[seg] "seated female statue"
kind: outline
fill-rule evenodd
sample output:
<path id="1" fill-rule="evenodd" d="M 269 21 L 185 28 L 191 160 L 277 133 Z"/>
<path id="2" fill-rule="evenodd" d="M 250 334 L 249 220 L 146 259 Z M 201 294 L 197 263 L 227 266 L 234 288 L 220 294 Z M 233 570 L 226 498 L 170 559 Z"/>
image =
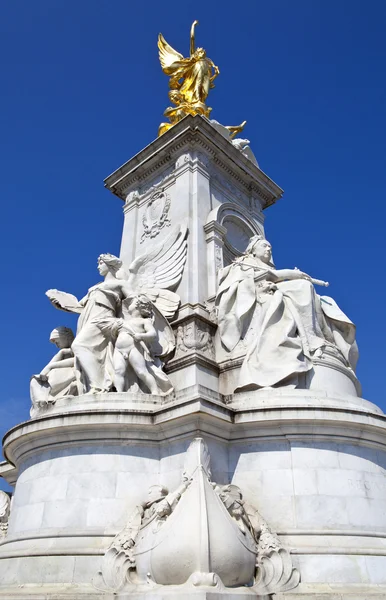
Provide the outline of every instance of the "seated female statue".
<path id="1" fill-rule="evenodd" d="M 272 248 L 270 243 L 261 236 L 254 236 L 250 241 L 245 254 L 220 271 L 216 303 L 218 310 L 219 333 L 222 345 L 228 352 L 232 352 L 242 339 L 246 342 L 247 352 L 241 369 L 238 389 L 269 387 L 288 384 L 296 387 L 299 374 L 309 371 L 313 365 L 313 358 L 321 354 L 324 348 L 329 347 L 338 355 L 347 367 L 355 370 L 358 354 L 355 338 L 355 326 L 340 309 L 331 297 L 317 295 L 312 282 L 319 283 L 306 274 L 296 269 L 276 270 L 272 260 Z"/>
<path id="2" fill-rule="evenodd" d="M 31 415 L 33 418 L 42 409 L 55 402 L 58 397 L 78 395 L 78 387 L 76 378 L 74 354 L 71 347 L 74 337 L 72 329 L 61 326 L 54 329 L 50 335 L 50 340 L 59 350 L 39 374 L 32 376 L 30 384 L 30 392 L 32 404 Z"/>

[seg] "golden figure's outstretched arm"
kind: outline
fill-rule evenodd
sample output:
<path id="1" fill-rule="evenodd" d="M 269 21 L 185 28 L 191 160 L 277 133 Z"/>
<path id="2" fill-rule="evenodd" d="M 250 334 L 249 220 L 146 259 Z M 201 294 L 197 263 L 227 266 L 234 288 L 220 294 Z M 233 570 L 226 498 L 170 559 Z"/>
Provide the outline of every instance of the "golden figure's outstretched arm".
<path id="1" fill-rule="evenodd" d="M 214 74 L 211 76 L 210 81 L 212 83 L 216 77 L 220 74 L 220 70 L 219 70 L 218 66 L 217 66 L 212 62 L 214 61 L 210 61 L 211 65 L 214 70 Z"/>
<path id="2" fill-rule="evenodd" d="M 195 50 L 195 26 L 199 24 L 199 23 L 196 19 L 191 26 L 190 39 L 190 56 L 192 56 L 194 54 Z"/>

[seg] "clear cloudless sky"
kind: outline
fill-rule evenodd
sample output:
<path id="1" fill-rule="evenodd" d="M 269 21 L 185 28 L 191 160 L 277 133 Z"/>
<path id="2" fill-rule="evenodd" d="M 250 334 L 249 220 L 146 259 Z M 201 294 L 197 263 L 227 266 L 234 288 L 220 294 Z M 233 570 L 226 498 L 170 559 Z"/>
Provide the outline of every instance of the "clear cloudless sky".
<path id="1" fill-rule="evenodd" d="M 297 267 L 331 284 L 328 291 L 356 324 L 361 356 L 358 369 L 364 396 L 386 410 L 383 378 L 386 362 L 386 280 L 385 276 L 386 126 L 386 2 L 382 0 L 235 0 L 182 2 L 108 0 L 4 0 L 0 4 L 0 55 L 2 92 L 0 97 L 1 193 L 1 262 L 2 266 L 0 434 L 29 416 L 29 376 L 40 371 L 52 356 L 55 348 L 48 341 L 50 331 L 59 324 L 76 327 L 76 317 L 53 309 L 43 292 L 51 286 L 81 296 L 100 279 L 95 266 L 101 252 L 119 253 L 122 224 L 122 202 L 103 188 L 103 179 L 154 139 L 167 104 L 168 79 L 162 72 L 158 61 L 157 34 L 161 31 L 171 45 L 187 56 L 191 21 L 199 19 L 195 38 L 222 71 L 209 97 L 213 117 L 225 125 L 248 121 L 245 131 L 262 169 L 286 191 L 282 200 L 266 211 L 266 235 L 273 245 L 277 267 Z"/>

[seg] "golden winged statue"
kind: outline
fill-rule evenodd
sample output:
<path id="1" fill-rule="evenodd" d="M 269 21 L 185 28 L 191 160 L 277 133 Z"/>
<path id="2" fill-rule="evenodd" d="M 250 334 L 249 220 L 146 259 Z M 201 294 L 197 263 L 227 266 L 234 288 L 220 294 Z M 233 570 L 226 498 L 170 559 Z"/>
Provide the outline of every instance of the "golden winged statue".
<path id="1" fill-rule="evenodd" d="M 214 87 L 213 81 L 219 74 L 219 68 L 207 57 L 204 48 L 195 48 L 194 30 L 199 21 L 194 21 L 191 28 L 190 37 L 190 56 L 185 58 L 168 44 L 161 33 L 158 37 L 159 58 L 164 73 L 170 76 L 169 87 L 170 87 L 169 98 L 175 106 L 168 107 L 163 114 L 170 119 L 170 123 L 161 123 L 157 135 L 161 135 L 188 114 L 193 115 L 201 114 L 208 118 L 211 110 L 205 103 L 210 89 Z"/>

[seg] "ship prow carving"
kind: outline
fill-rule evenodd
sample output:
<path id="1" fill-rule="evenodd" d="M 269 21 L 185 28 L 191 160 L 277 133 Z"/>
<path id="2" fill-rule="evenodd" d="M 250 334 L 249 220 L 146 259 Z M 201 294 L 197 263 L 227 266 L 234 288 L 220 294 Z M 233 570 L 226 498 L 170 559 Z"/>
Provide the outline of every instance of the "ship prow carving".
<path id="1" fill-rule="evenodd" d="M 233 484 L 221 485 L 211 482 L 210 457 L 207 446 L 202 438 L 195 438 L 187 450 L 181 485 L 172 493 L 160 485 L 151 486 L 148 500 L 137 507 L 129 519 L 127 525 L 114 539 L 103 560 L 102 570 L 103 586 L 118 593 L 159 587 L 165 590 L 165 586 L 181 586 L 239 590 L 244 595 L 256 598 L 296 587 L 300 579 L 298 571 L 293 568 L 289 552 L 282 547 L 279 540 L 271 531 L 256 509 L 245 503 L 239 488 Z"/>

